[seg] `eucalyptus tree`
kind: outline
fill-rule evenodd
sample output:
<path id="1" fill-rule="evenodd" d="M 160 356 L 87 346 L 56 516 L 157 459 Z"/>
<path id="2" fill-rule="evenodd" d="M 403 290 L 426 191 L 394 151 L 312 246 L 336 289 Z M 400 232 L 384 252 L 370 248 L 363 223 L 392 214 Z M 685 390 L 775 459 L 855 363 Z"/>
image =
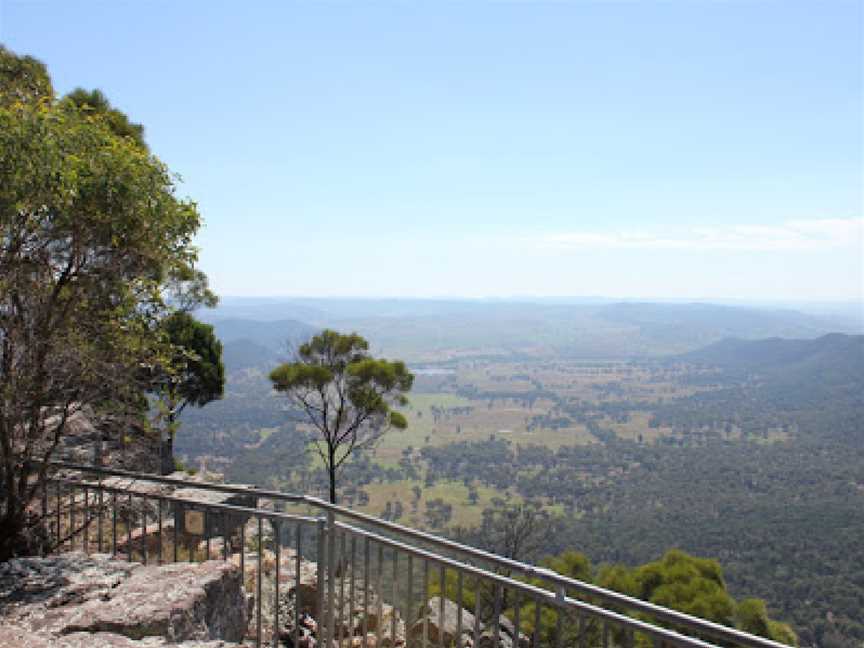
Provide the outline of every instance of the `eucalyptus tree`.
<path id="1" fill-rule="evenodd" d="M 194 203 L 177 197 L 175 175 L 144 146 L 140 129 L 123 132 L 121 120 L 108 103 L 90 107 L 82 96 L 65 99 L 56 97 L 45 67 L 34 58 L 17 56 L 0 46 L 0 484 L 0 560 L 45 547 L 44 528 L 33 505 L 44 488 L 46 472 L 43 461 L 52 459 L 76 412 L 86 408 L 97 416 L 103 413 L 141 415 L 141 377 L 149 367 L 169 366 L 173 348 L 160 330 L 160 321 L 172 311 L 170 304 L 215 303 L 215 296 L 207 289 L 205 276 L 195 268 L 198 252 L 190 243 L 202 220 Z"/>
<path id="2" fill-rule="evenodd" d="M 160 462 L 162 475 L 174 471 L 173 444 L 178 425 L 178 418 L 187 405 L 201 407 L 224 396 L 225 371 L 222 359 L 222 344 L 214 333 L 213 326 L 199 321 L 185 311 L 176 311 L 161 322 L 162 328 L 174 352 L 166 371 L 159 372 L 156 386 L 161 417 L 165 420 L 161 432 Z"/>
<path id="3" fill-rule="evenodd" d="M 294 361 L 282 364 L 271 372 L 270 379 L 275 389 L 287 395 L 305 414 L 307 422 L 317 432 L 315 446 L 329 475 L 329 498 L 331 503 L 337 503 L 337 473 L 354 451 L 372 446 L 390 428 L 404 429 L 407 425 L 405 417 L 393 408 L 407 404 L 406 394 L 412 387 L 414 376 L 408 371 L 404 362 L 372 358 L 368 350 L 368 342 L 356 333 L 345 335 L 332 330 L 325 330 L 299 347 Z"/>

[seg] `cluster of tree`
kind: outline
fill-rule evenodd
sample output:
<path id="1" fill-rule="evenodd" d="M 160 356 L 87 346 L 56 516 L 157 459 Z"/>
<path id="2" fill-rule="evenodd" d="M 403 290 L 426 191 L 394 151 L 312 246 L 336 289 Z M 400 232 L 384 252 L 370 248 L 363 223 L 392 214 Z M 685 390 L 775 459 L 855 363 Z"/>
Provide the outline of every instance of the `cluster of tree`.
<path id="1" fill-rule="evenodd" d="M 573 420 L 565 416 L 555 416 L 550 414 L 532 416 L 528 421 L 526 425 L 526 430 L 530 432 L 539 429 L 553 429 L 551 430 L 565 429 L 573 426 Z"/>
<path id="2" fill-rule="evenodd" d="M 225 475 L 228 481 L 253 484 L 262 487 L 274 488 L 283 485 L 292 485 L 295 489 L 299 487 L 311 464 L 311 458 L 306 450 L 310 440 L 309 435 L 299 430 L 292 424 L 286 423 L 267 437 L 258 447 L 240 452 L 229 465 Z M 184 427 L 183 437 L 187 433 Z"/>
<path id="3" fill-rule="evenodd" d="M 399 521 L 402 517 L 404 513 L 404 508 L 402 502 L 399 500 L 392 501 L 388 500 L 385 505 L 385 507 L 381 514 L 381 518 L 388 521 Z"/>
<path id="4" fill-rule="evenodd" d="M 426 506 L 426 518 L 429 528 L 436 529 L 443 529 L 450 521 L 452 517 L 453 505 L 441 498 L 427 499 Z"/>
<path id="5" fill-rule="evenodd" d="M 233 371 L 229 368 L 226 377 L 226 393 L 224 398 L 203 408 L 184 411 L 182 421 L 182 432 L 175 437 L 175 452 L 195 458 L 200 455 L 219 455 L 232 459 L 260 442 L 261 430 L 278 430 L 284 423 L 290 425 L 300 419 L 297 412 L 286 411 L 284 400 L 272 398 L 272 390 L 265 374 L 260 371 Z"/>
<path id="6" fill-rule="evenodd" d="M 430 412 L 433 418 L 433 422 L 437 423 L 444 419 L 445 419 L 455 416 L 469 416 L 475 408 L 472 406 L 439 407 L 434 405 L 430 408 Z"/>
<path id="7" fill-rule="evenodd" d="M 512 481 L 515 471 L 512 452 L 509 441 L 493 438 L 483 441 L 475 442 L 463 441 L 442 446 L 427 446 L 420 449 L 420 456 L 434 476 L 439 479 L 452 480 L 472 479 L 477 478 L 488 484 L 498 488 L 506 488 Z"/>
<path id="8" fill-rule="evenodd" d="M 596 560 L 639 563 L 673 545 L 723 562 L 732 591 L 752 593 L 768 600 L 774 614 L 793 624 L 806 645 L 827 645 L 829 636 L 835 645 L 852 646 L 864 639 L 864 624 L 860 612 L 864 607 L 864 549 L 860 541 L 860 529 L 864 527 L 864 449 L 838 444 L 809 445 L 785 443 L 770 446 L 748 443 L 718 443 L 703 447 L 643 447 L 640 453 L 633 444 L 620 442 L 613 457 L 597 448 L 590 448 L 578 468 L 550 470 L 547 478 L 532 485 L 520 479 L 519 492 L 553 492 L 559 480 L 582 479 L 565 508 L 579 518 L 570 518 L 559 541 L 550 543 L 554 552 L 576 545 Z M 624 468 L 617 477 L 587 482 L 583 479 L 596 461 L 599 469 Z"/>

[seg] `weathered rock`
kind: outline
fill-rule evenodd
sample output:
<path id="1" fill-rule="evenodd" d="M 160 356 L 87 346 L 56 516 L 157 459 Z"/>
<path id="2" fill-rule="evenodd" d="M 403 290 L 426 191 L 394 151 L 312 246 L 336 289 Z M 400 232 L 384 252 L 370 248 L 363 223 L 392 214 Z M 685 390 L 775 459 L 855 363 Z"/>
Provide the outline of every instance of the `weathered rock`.
<path id="1" fill-rule="evenodd" d="M 42 610 L 80 604 L 105 595 L 127 578 L 140 565 L 111 560 L 105 555 L 88 556 L 78 551 L 45 558 L 30 558 L 14 559 L 0 565 L 0 619 L 9 622 L 38 613 Z"/>
<path id="2" fill-rule="evenodd" d="M 219 640 L 211 641 L 192 641 L 176 643 L 167 641 L 160 637 L 150 637 L 140 640 L 133 640 L 118 634 L 101 632 L 92 634 L 82 632 L 59 637 L 48 635 L 33 635 L 21 637 L 20 642 L 13 644 L 21 648 L 170 648 L 238 648 L 238 644 Z M 0 642 L 5 638 L 0 628 Z M 5 647 L 8 644 L 0 643 Z"/>
<path id="3" fill-rule="evenodd" d="M 236 641 L 242 638 L 245 632 L 247 620 L 246 600 L 241 588 L 240 574 L 232 565 L 218 561 L 208 561 L 200 564 L 174 564 L 157 567 L 141 567 L 115 589 L 106 601 L 89 601 L 66 613 L 63 634 L 76 631 L 92 632 L 107 631 L 138 639 L 148 636 L 161 636 L 174 641 L 190 639 L 225 639 Z"/>
<path id="4" fill-rule="evenodd" d="M 350 641 L 350 648 L 377 648 L 377 636 L 373 633 L 367 633 L 365 637 L 360 635 L 352 637 Z"/>
<path id="5" fill-rule="evenodd" d="M 478 648 L 513 648 L 513 639 L 507 633 L 502 630 L 497 634 L 499 634 L 497 646 L 496 645 L 494 634 L 492 630 L 487 630 L 482 632 L 476 643 Z"/>
<path id="6" fill-rule="evenodd" d="M 279 619 L 279 636 L 287 636 L 294 628 L 298 590 L 300 597 L 299 612 L 318 619 L 317 563 L 300 559 L 300 587 L 296 587 L 296 552 L 292 549 L 284 547 L 280 550 L 279 595 L 277 602 L 275 588 L 275 573 L 276 557 L 274 551 L 266 550 L 262 553 L 263 573 L 261 595 L 262 635 L 269 640 L 274 631 L 275 607 L 278 603 Z M 257 631 L 257 605 L 253 598 L 257 593 L 258 561 L 257 554 L 249 553 L 245 555 L 246 585 L 252 601 L 252 617 L 249 629 Z M 240 561 L 239 553 L 230 556 L 231 563 L 239 566 Z"/>
<path id="7" fill-rule="evenodd" d="M 382 627 L 382 635 L 380 644 L 380 648 L 391 648 L 405 645 L 406 639 L 406 625 L 404 620 L 399 617 L 397 612 L 395 637 L 392 632 L 392 626 L 389 618 L 384 617 L 384 623 Z"/>
<path id="8" fill-rule="evenodd" d="M 77 552 L 49 558 L 15 559 L 0 566 L 0 645 L 16 645 L 20 648 L 50 645 L 72 648 L 87 646 L 154 646 L 189 640 L 240 640 L 245 632 L 248 616 L 247 600 L 242 591 L 239 570 L 229 563 L 214 561 L 196 564 L 177 564 L 147 567 L 138 564 L 111 560 L 106 556 L 87 556 Z M 147 643 L 133 643 L 129 640 L 146 639 Z"/>
<path id="9" fill-rule="evenodd" d="M 458 626 L 458 605 L 448 599 L 443 599 L 444 605 L 444 615 L 441 617 L 441 598 L 433 597 L 420 609 L 417 620 L 410 629 L 408 638 L 412 640 L 422 640 L 423 635 L 424 621 L 427 625 L 427 636 L 432 643 L 439 643 L 439 636 L 443 635 L 444 644 L 449 645 L 456 642 Z M 462 634 L 472 634 L 475 622 L 474 615 L 467 610 L 462 608 Z"/>
<path id="10" fill-rule="evenodd" d="M 124 416 L 96 415 L 91 408 L 86 407 L 73 413 L 66 421 L 65 428 L 54 456 L 59 460 L 77 464 L 87 464 L 106 465 L 115 468 L 143 472 L 159 472 L 159 438 L 143 429 L 139 423 Z M 53 415 L 45 421 L 49 429 L 60 422 L 60 415 Z M 62 472 L 65 476 L 77 479 L 78 475 L 76 471 Z"/>
<path id="11" fill-rule="evenodd" d="M 499 618 L 499 626 L 502 633 L 506 633 L 512 640 L 516 640 L 516 631 L 515 624 L 507 617 L 502 614 Z M 519 634 L 519 638 L 518 642 L 519 648 L 528 648 L 530 645 L 530 638 L 520 631 Z"/>
<path id="12" fill-rule="evenodd" d="M 287 594 L 296 602 L 299 596 L 300 612 L 305 612 L 316 618 L 320 617 L 320 612 L 318 608 L 318 568 L 316 563 L 306 561 L 302 561 L 301 566 L 300 579 L 298 583 L 292 582 Z"/>
<path id="13" fill-rule="evenodd" d="M 354 627 L 354 633 L 362 632 L 365 623 L 365 628 L 367 632 L 377 632 L 380 624 L 382 631 L 386 628 L 389 632 L 394 613 L 399 621 L 398 614 L 391 605 L 384 603 L 380 605 L 380 616 L 377 596 L 374 601 L 370 603 L 368 611 L 364 616 L 362 608 L 359 611 L 358 617 Z"/>

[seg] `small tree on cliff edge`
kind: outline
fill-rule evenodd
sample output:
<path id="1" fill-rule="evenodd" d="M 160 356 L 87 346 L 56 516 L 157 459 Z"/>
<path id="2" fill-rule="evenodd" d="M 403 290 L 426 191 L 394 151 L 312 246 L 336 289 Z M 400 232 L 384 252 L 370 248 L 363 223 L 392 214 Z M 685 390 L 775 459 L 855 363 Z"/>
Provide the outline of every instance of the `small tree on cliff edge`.
<path id="1" fill-rule="evenodd" d="M 220 400 L 224 396 L 225 372 L 222 356 L 222 344 L 214 333 L 213 326 L 199 321 L 185 311 L 176 311 L 162 321 L 161 327 L 174 351 L 171 360 L 171 371 L 160 373 L 156 388 L 160 401 L 161 416 L 164 420 L 160 448 L 160 468 L 163 475 L 173 472 L 175 468 L 173 444 L 178 425 L 177 419 L 188 404 L 199 408 L 215 400 Z"/>
<path id="2" fill-rule="evenodd" d="M 328 470 L 330 503 L 336 503 L 336 473 L 355 449 L 371 447 L 389 428 L 404 429 L 407 425 L 405 417 L 391 407 L 408 404 L 404 394 L 411 390 L 414 378 L 403 362 L 372 358 L 368 351 L 368 342 L 358 334 L 343 335 L 331 330 L 326 330 L 299 347 L 295 361 L 283 364 L 271 372 L 270 378 L 276 390 L 285 393 L 304 411 L 309 422 L 319 434 L 315 446 Z"/>

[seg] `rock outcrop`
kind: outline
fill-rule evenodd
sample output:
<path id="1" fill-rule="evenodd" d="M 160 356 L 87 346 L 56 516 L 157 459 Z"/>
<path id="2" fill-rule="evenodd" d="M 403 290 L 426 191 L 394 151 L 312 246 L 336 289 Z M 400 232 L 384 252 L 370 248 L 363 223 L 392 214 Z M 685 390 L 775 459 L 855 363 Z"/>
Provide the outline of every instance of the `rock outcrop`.
<path id="1" fill-rule="evenodd" d="M 146 430 L 137 421 L 124 417 L 98 416 L 88 407 L 71 414 L 66 423 L 65 430 L 54 456 L 58 460 L 80 464 L 100 464 L 120 469 L 144 472 L 158 472 L 160 467 L 159 462 L 159 441 L 157 436 Z M 60 417 L 54 416 L 47 419 L 46 424 L 49 429 L 59 423 Z"/>
<path id="2" fill-rule="evenodd" d="M 0 644 L 32 648 L 45 645 L 73 648 L 79 646 L 157 646 L 181 644 L 186 648 L 211 648 L 242 639 L 246 631 L 250 606 L 242 590 L 240 571 L 230 563 L 218 561 L 151 566 L 112 560 L 107 556 L 73 552 L 47 558 L 14 559 L 0 566 Z"/>
<path id="3" fill-rule="evenodd" d="M 466 609 L 462 609 L 461 635 L 457 635 L 459 630 L 458 617 L 458 605 L 449 599 L 443 599 L 444 609 L 444 616 L 441 615 L 441 607 L 442 599 L 438 597 L 432 597 L 420 610 L 417 621 L 412 625 L 409 636 L 413 643 L 422 641 L 425 624 L 428 639 L 434 645 L 439 645 L 440 638 L 443 634 L 444 645 L 452 645 L 463 646 L 467 644 L 466 639 L 472 639 L 475 622 L 474 615 Z"/>
<path id="4" fill-rule="evenodd" d="M 79 648 L 140 648 L 172 646 L 187 648 L 215 648 L 258 640 L 258 606 L 261 612 L 260 639 L 269 644 L 274 635 L 282 645 L 300 648 L 323 648 L 319 634 L 327 611 L 319 609 L 318 564 L 300 558 L 299 565 L 293 548 L 281 547 L 278 597 L 276 590 L 276 553 L 264 548 L 259 565 L 257 552 L 244 556 L 242 573 L 240 554 L 231 554 L 227 561 L 218 559 L 195 563 L 186 562 L 149 566 L 103 556 L 72 552 L 46 558 L 15 559 L 0 565 L 0 646 Z M 492 622 L 477 623 L 470 609 L 460 609 L 454 601 L 434 596 L 420 607 L 408 628 L 398 609 L 383 600 L 370 582 L 368 588 L 361 575 L 347 569 L 338 574 L 333 618 L 336 643 L 343 648 L 392 648 L 421 646 L 425 637 L 430 645 L 445 645 L 460 648 L 528 648 L 530 641 L 505 617 L 499 618 L 497 642 Z M 391 585 L 382 581 L 383 592 Z M 275 626 L 277 605 L 279 626 Z"/>

